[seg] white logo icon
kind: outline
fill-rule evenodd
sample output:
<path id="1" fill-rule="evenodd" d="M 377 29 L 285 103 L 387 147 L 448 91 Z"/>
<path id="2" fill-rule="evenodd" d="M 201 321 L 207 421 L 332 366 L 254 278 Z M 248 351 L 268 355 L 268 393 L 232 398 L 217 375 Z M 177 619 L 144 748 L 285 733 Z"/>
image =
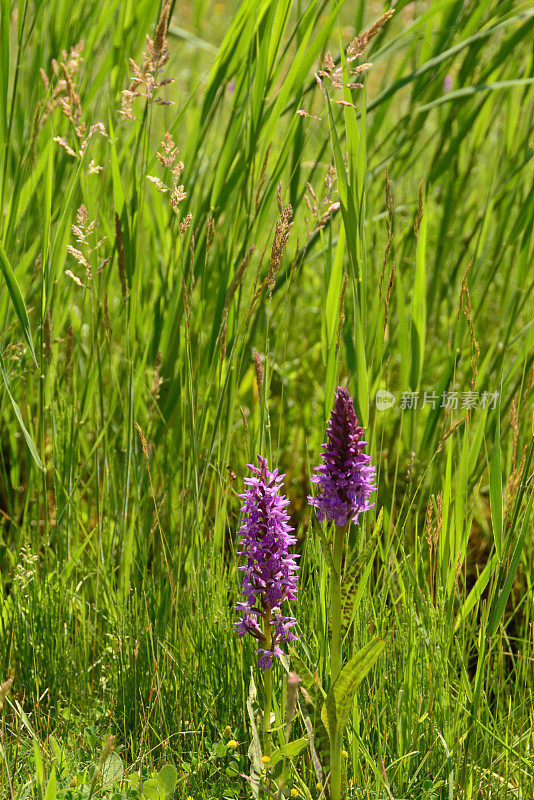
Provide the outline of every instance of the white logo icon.
<path id="1" fill-rule="evenodd" d="M 395 405 L 395 396 L 387 390 L 378 390 L 376 394 L 375 399 L 376 406 L 378 411 L 384 411 L 391 408 Z"/>

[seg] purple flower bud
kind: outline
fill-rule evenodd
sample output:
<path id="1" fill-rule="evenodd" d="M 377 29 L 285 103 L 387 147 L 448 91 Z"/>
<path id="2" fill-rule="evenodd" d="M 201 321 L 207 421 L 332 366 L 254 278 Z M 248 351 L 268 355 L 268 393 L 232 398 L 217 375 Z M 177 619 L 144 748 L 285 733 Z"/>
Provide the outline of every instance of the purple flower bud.
<path id="1" fill-rule="evenodd" d="M 308 497 L 309 503 L 317 508 L 318 519 L 321 523 L 325 518 L 339 526 L 344 526 L 349 521 L 354 521 L 357 525 L 360 512 L 370 509 L 374 504 L 368 503 L 371 492 L 376 491 L 375 480 L 375 468 L 369 464 L 370 456 L 362 452 L 367 443 L 363 438 L 363 430 L 358 424 L 351 396 L 345 387 L 338 387 L 327 430 L 327 441 L 323 446 L 323 464 L 316 468 L 312 481 L 320 488 L 317 497 Z"/>
<path id="2" fill-rule="evenodd" d="M 239 635 L 251 634 L 261 646 L 255 651 L 262 654 L 257 661 L 261 669 L 269 669 L 272 665 L 272 659 L 281 655 L 280 644 L 297 638 L 290 629 L 296 623 L 295 619 L 281 615 L 280 608 L 285 601 L 297 597 L 298 556 L 289 554 L 289 546 L 295 544 L 296 540 L 288 523 L 289 519 L 286 509 L 289 502 L 280 490 L 284 475 L 268 471 L 267 460 L 258 455 L 259 468 L 248 464 L 253 476 L 245 479 L 247 490 L 241 497 L 245 500 L 241 510 L 245 517 L 239 532 L 240 540 L 239 554 L 244 557 L 246 563 L 238 568 L 245 573 L 241 586 L 246 601 L 238 603 L 236 607 L 244 615 L 235 626 Z M 270 642 L 266 637 L 262 625 L 267 617 L 270 627 Z"/>

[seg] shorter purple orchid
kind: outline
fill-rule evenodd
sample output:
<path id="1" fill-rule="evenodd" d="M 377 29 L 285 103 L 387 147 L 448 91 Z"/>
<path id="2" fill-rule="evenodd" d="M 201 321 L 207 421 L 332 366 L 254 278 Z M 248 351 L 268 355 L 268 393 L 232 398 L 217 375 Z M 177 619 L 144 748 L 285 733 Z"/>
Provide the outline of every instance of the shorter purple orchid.
<path id="1" fill-rule="evenodd" d="M 316 474 L 310 479 L 320 488 L 317 496 L 308 498 L 309 504 L 316 507 L 319 521 L 333 521 L 336 526 L 344 526 L 350 521 L 358 522 L 360 513 L 369 509 L 374 505 L 369 503 L 369 495 L 376 490 L 375 481 L 376 470 L 370 463 L 370 456 L 362 452 L 367 443 L 363 438 L 363 430 L 358 424 L 352 398 L 345 387 L 338 387 L 327 430 L 327 442 L 323 444 L 323 464 L 315 469 Z"/>
<path id="2" fill-rule="evenodd" d="M 269 471 L 266 460 L 258 455 L 259 467 L 247 465 L 254 475 L 245 479 L 247 490 L 240 496 L 245 500 L 241 510 L 245 517 L 239 532 L 240 540 L 239 554 L 246 559 L 246 564 L 238 568 L 245 574 L 240 588 L 246 599 L 235 606 L 244 615 L 235 626 L 239 635 L 251 634 L 261 646 L 255 651 L 261 654 L 258 660 L 258 666 L 264 670 L 271 668 L 273 657 L 281 656 L 280 644 L 293 640 L 297 638 L 291 629 L 296 623 L 295 619 L 281 614 L 280 609 L 284 601 L 296 598 L 297 590 L 298 555 L 289 554 L 289 547 L 297 542 L 292 535 L 286 508 L 290 501 L 280 492 L 284 475 L 278 475 L 278 470 Z M 265 625 L 270 631 L 270 636 L 265 634 Z"/>

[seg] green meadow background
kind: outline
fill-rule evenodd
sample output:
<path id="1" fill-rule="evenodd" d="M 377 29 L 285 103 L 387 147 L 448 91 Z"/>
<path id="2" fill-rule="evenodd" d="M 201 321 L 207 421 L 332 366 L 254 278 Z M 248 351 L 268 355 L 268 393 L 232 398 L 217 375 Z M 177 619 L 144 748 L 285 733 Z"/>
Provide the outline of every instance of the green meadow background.
<path id="1" fill-rule="evenodd" d="M 301 558 L 296 654 L 312 673 L 328 676 L 328 591 L 315 520 L 306 501 L 335 388 L 341 382 L 352 392 L 377 471 L 376 506 L 350 534 L 345 568 L 361 554 L 354 616 L 344 643 L 346 658 L 377 634 L 387 642 L 384 653 L 358 690 L 345 742 L 349 798 L 525 798 L 533 797 L 533 552 L 532 482 L 534 374 L 533 261 L 533 6 L 509 0 L 400 1 L 359 61 L 373 64 L 355 79 L 364 88 L 336 89 L 325 75 L 317 82 L 327 49 L 348 83 L 345 47 L 391 6 L 354 0 L 258 0 L 170 3 L 167 64 L 160 64 L 154 97 L 130 98 L 133 119 L 119 114 L 135 68 L 158 42 L 159 4 L 153 0 L 0 0 L 0 684 L 0 796 L 74 800 L 171 797 L 198 800 L 250 797 L 251 686 L 259 684 L 253 644 L 233 632 L 239 591 L 236 543 L 245 466 L 260 452 L 283 471 Z M 324 798 L 307 749 L 288 763 L 282 796 Z M 283 737 L 285 669 L 278 663 L 273 673 L 277 737 Z M 155 156 L 168 131 L 184 167 L 178 177 Z M 378 391 L 392 392 L 396 403 L 381 411 L 374 400 Z M 307 735 L 299 710 L 290 737 Z M 184 198 L 170 203 L 174 184 L 184 187 Z M 371 537 L 381 508 L 377 540 Z"/>

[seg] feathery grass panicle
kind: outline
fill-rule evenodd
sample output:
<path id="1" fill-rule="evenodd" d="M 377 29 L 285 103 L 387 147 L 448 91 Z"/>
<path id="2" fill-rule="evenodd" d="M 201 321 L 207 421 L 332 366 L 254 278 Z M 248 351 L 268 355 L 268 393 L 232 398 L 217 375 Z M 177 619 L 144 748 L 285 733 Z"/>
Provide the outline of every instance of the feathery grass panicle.
<path id="1" fill-rule="evenodd" d="M 277 198 L 280 215 L 276 222 L 274 235 L 271 250 L 267 283 L 270 293 L 274 290 L 277 273 L 280 267 L 281 262 L 293 225 L 292 219 L 293 213 L 291 203 L 283 207 L 281 192 L 281 184 L 277 188 Z"/>
<path id="2" fill-rule="evenodd" d="M 254 349 L 254 362 L 256 381 L 257 390 L 259 399 L 261 398 L 262 392 L 264 373 L 264 369 L 262 357 L 258 351 Z"/>
<path id="3" fill-rule="evenodd" d="M 173 82 L 175 78 L 161 78 L 160 74 L 168 62 L 169 58 L 169 52 L 167 34 L 171 4 L 170 0 L 164 0 L 153 40 L 147 33 L 146 42 L 146 47 L 141 68 L 131 57 L 129 60 L 131 79 L 128 89 L 123 90 L 121 109 L 117 112 L 123 117 L 135 120 L 133 112 L 133 105 L 135 100 L 140 97 L 144 97 L 148 103 L 154 102 L 160 105 L 172 105 L 172 101 L 164 99 L 159 96 L 159 90 Z"/>

